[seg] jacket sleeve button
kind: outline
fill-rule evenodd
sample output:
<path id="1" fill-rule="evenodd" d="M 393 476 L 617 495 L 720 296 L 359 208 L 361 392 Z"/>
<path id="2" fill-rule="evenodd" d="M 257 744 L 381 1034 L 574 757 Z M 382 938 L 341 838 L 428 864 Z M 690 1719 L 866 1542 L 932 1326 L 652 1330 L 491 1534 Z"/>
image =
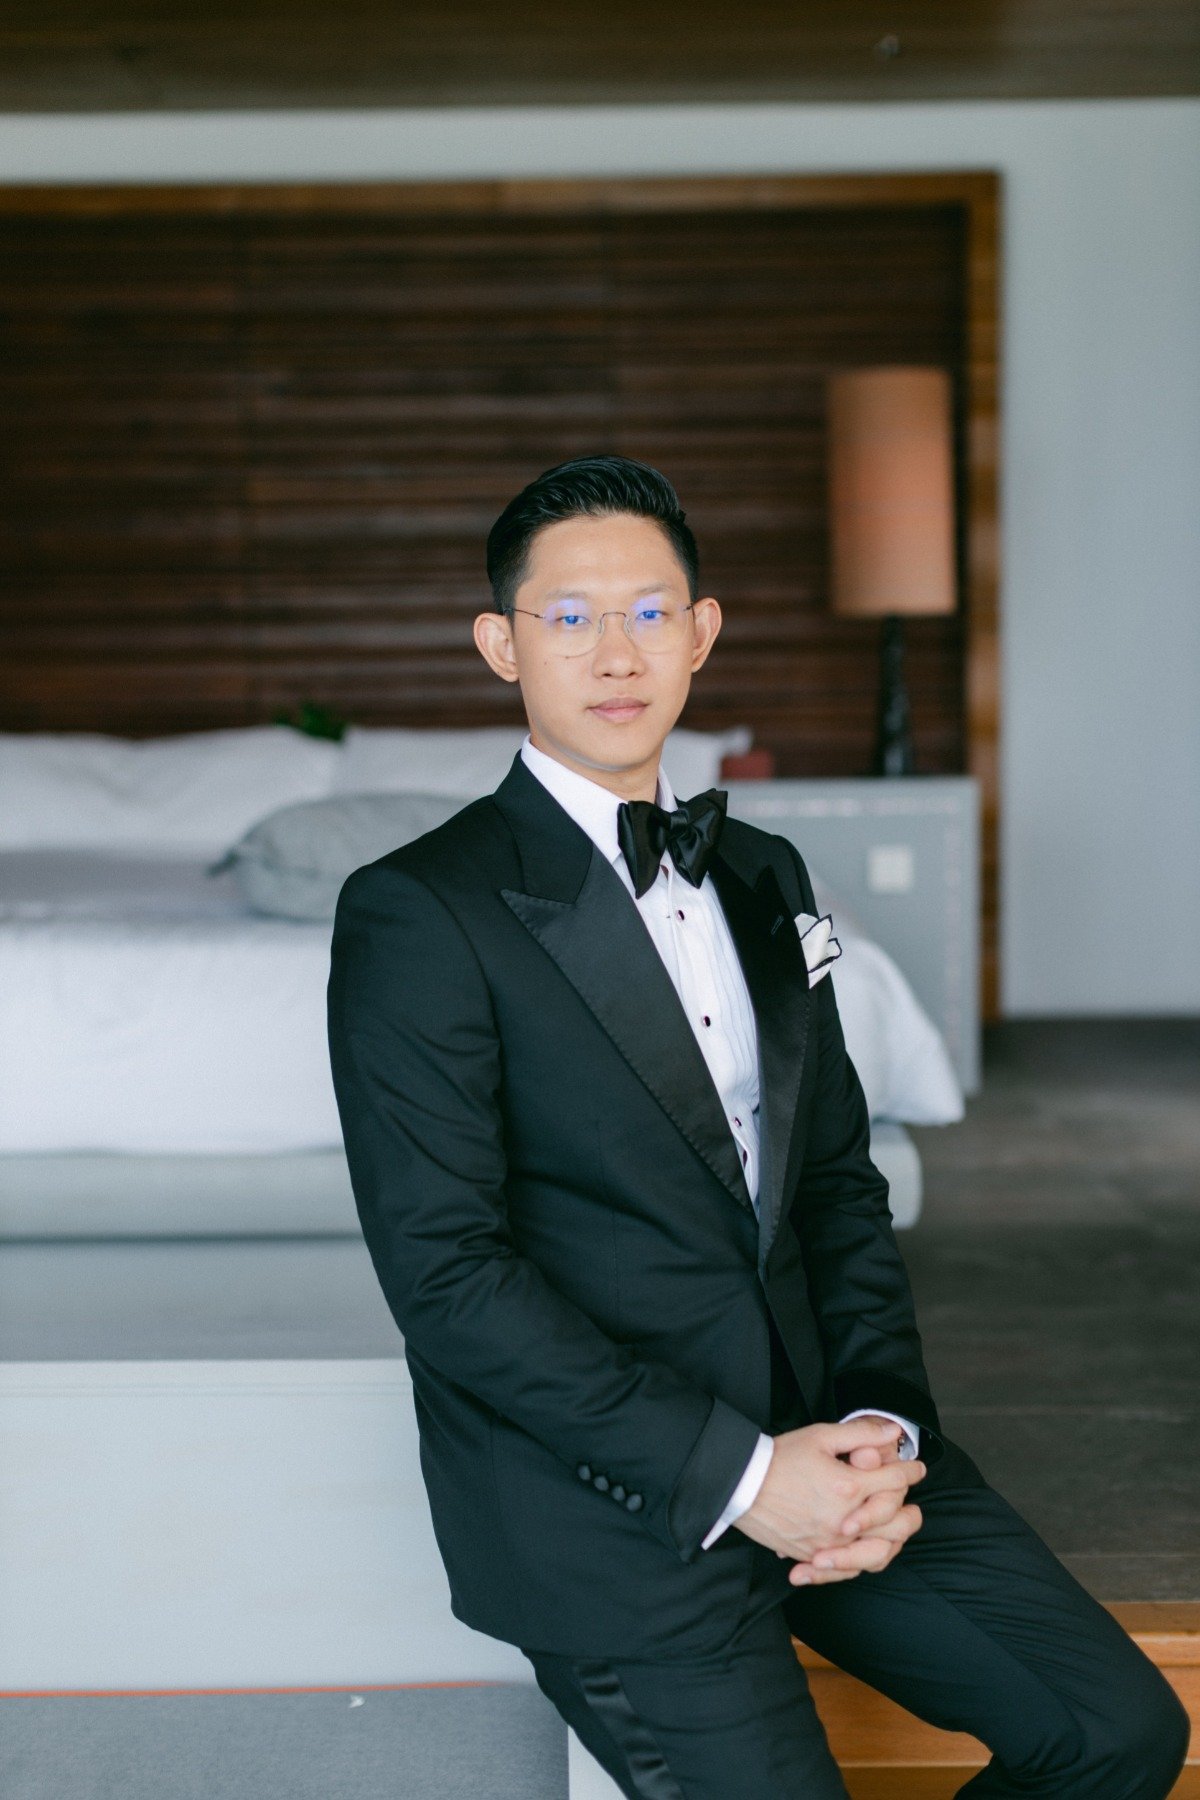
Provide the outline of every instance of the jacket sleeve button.
<path id="1" fill-rule="evenodd" d="M 586 1463 L 581 1463 L 577 1468 L 577 1474 L 582 1481 L 590 1481 L 592 1474 L 590 1466 Z"/>
<path id="2" fill-rule="evenodd" d="M 611 1494 L 614 1499 L 619 1502 L 624 1502 L 626 1498 L 626 1491 L 623 1485 L 618 1483 L 612 1487 Z"/>
<path id="3" fill-rule="evenodd" d="M 609 1480 L 607 1476 L 603 1474 L 598 1474 L 592 1478 L 594 1486 L 601 1492 L 607 1492 L 609 1488 Z"/>
<path id="4" fill-rule="evenodd" d="M 625 1504 L 628 1511 L 635 1512 L 640 1510 L 643 1504 L 643 1498 L 641 1494 L 636 1492 L 628 1495 Z"/>

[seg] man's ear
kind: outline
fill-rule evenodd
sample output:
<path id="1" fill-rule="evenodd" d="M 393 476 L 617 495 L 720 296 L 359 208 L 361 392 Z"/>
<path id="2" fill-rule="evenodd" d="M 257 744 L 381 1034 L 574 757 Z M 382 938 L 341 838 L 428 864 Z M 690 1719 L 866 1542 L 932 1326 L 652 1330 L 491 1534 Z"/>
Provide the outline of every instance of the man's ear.
<path id="1" fill-rule="evenodd" d="M 495 611 L 486 611 L 477 615 L 473 624 L 473 638 L 480 653 L 494 673 L 509 682 L 516 682 L 519 678 L 510 617 Z"/>
<path id="2" fill-rule="evenodd" d="M 722 624 L 722 616 L 719 604 L 714 596 L 704 596 L 694 602 L 693 615 L 696 639 L 691 662 L 691 670 L 694 674 L 708 657 Z"/>

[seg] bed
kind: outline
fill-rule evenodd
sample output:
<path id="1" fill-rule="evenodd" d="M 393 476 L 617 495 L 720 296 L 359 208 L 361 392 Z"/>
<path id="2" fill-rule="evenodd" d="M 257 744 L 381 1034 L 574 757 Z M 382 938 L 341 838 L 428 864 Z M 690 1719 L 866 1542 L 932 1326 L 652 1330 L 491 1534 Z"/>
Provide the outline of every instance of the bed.
<path id="1" fill-rule="evenodd" d="M 362 731 L 346 743 L 293 743 L 264 726 L 241 733 L 198 733 L 194 744 L 163 739 L 133 748 L 111 740 L 0 739 L 0 1234 L 6 1237 L 351 1232 L 358 1230 L 327 1059 L 324 1004 L 332 921 L 268 916 L 251 907 L 235 866 L 213 872 L 213 857 L 265 814 L 309 797 L 440 782 L 460 803 L 497 785 L 524 733 L 422 734 L 417 762 L 409 734 Z M 886 948 L 862 930 L 815 864 L 810 866 L 821 910 L 832 912 L 843 953 L 832 973 L 849 1045 L 869 1100 L 873 1156 L 888 1178 L 896 1223 L 911 1223 L 920 1207 L 920 1163 L 906 1124 L 949 1124 L 964 1114 L 963 1088 L 941 1031 Z M 686 793 L 708 782 L 731 743 L 715 733 L 703 746 L 681 739 L 668 770 Z M 756 783 L 774 799 L 804 783 Z M 155 742 L 174 747 L 175 761 L 155 761 Z"/>

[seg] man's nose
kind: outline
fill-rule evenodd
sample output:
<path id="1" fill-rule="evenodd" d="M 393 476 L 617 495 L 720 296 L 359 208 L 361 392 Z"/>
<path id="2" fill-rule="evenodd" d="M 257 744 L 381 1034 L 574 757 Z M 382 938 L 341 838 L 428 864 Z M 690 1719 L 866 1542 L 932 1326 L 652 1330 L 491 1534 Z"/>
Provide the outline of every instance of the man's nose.
<path id="1" fill-rule="evenodd" d="M 626 669 L 641 666 L 641 653 L 636 644 L 624 627 L 624 616 L 618 612 L 607 612 L 602 617 L 600 634 L 594 654 L 594 667 L 618 669 Z"/>

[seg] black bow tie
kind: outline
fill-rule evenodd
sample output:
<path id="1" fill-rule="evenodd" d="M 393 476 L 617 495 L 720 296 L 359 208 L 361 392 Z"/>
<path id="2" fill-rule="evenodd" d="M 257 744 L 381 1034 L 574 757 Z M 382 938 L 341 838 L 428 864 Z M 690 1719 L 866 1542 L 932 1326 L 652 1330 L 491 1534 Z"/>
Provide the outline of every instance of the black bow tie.
<path id="1" fill-rule="evenodd" d="M 637 800 L 620 803 L 617 815 L 618 840 L 632 877 L 638 899 L 653 885 L 664 850 L 668 851 L 677 870 L 692 886 L 699 887 L 718 843 L 725 820 L 728 791 L 711 788 L 668 811 L 654 802 Z"/>

